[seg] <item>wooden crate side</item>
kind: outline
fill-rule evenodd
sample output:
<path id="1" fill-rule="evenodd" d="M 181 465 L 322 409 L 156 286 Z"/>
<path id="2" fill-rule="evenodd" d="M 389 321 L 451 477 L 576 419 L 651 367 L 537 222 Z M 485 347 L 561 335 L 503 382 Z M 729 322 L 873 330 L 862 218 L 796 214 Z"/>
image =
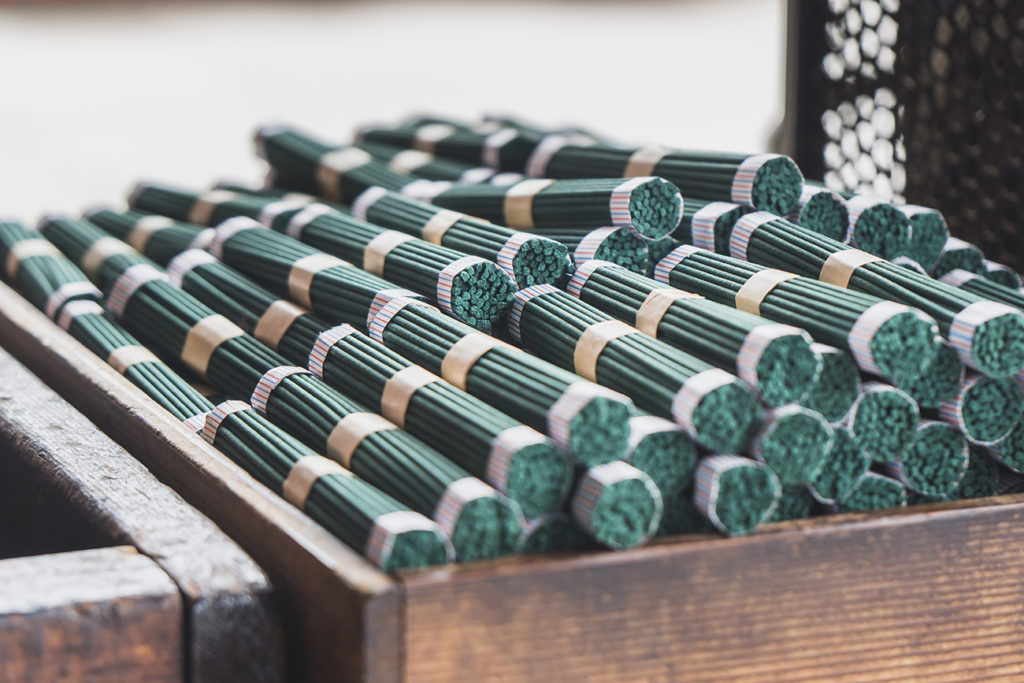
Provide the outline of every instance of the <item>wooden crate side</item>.
<path id="1" fill-rule="evenodd" d="M 252 479 L 247 473 L 184 427 L 131 384 L 53 324 L 10 289 L 0 283 L 0 344 L 99 427 L 220 527 L 250 555 L 271 578 L 287 632 L 289 677 L 334 680 L 396 680 L 398 676 L 398 602 L 392 597 L 396 584 L 308 517 Z M 261 657 L 273 656 L 273 647 L 256 648 L 240 647 L 234 665 L 254 676 L 275 668 L 258 663 Z M 372 626 L 377 633 L 391 628 L 390 638 L 368 643 L 365 632 Z M 188 596 L 191 587 L 202 587 L 208 577 L 195 576 L 198 582 L 178 581 Z M 375 652 L 375 662 L 365 660 L 366 652 Z M 253 608 L 271 609 L 264 600 Z M 92 428 L 93 438 L 103 438 Z M 198 631 L 192 640 L 203 640 Z"/>
<path id="2" fill-rule="evenodd" d="M 505 681 L 558 680 L 817 681 L 962 681 L 990 676 L 1016 678 L 1024 677 L 1024 602 L 1020 598 L 1024 584 L 1024 501 L 1018 496 L 990 500 L 990 507 L 963 505 L 892 515 L 854 516 L 838 522 L 782 525 L 770 533 L 732 539 L 701 539 L 664 543 L 625 553 L 531 559 L 404 576 L 406 599 L 404 679 L 410 681 L 455 681 L 494 677 Z"/>
<path id="3" fill-rule="evenodd" d="M 97 680 L 179 681 L 184 679 L 184 620 L 182 598 L 175 583 L 155 562 L 128 546 L 0 560 L 0 680 L 9 681 Z"/>

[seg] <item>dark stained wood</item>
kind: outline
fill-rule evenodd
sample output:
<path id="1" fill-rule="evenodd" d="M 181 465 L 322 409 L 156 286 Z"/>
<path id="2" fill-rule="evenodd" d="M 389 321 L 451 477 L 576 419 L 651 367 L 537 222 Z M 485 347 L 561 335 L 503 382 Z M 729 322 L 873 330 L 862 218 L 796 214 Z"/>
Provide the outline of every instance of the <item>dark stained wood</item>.
<path id="1" fill-rule="evenodd" d="M 276 601 L 286 627 L 289 679 L 393 681 L 399 679 L 400 604 L 395 583 L 317 524 L 264 487 L 197 436 L 186 431 L 176 420 L 11 290 L 0 283 L 0 344 L 103 430 L 228 533 L 261 565 L 273 582 Z M 273 648 L 253 648 L 244 634 L 237 632 L 237 655 L 228 661 L 239 672 L 254 672 L 234 679 L 252 680 L 262 668 L 261 658 L 273 656 Z M 234 644 L 211 633 L 207 638 L 197 632 L 191 640 L 200 648 L 208 647 L 210 659 Z M 243 630 L 243 622 L 231 627 Z"/>
<path id="2" fill-rule="evenodd" d="M 175 583 L 155 562 L 129 546 L 0 560 L 0 680 L 9 681 L 101 680 L 140 681 L 181 681 L 184 676 L 183 657 L 184 621 L 182 599 Z"/>
<path id="3" fill-rule="evenodd" d="M 692 538 L 663 543 L 625 553 L 529 559 L 405 575 L 406 611 L 404 676 L 409 681 L 457 681 L 492 677 L 507 681 L 546 679 L 556 672 L 559 680 L 816 681 L 963 681 L 994 677 L 1020 681 L 1024 675 L 1024 497 L 1014 496 L 987 500 L 991 505 L 963 504 L 890 515 L 869 514 L 781 525 L 745 539 Z"/>

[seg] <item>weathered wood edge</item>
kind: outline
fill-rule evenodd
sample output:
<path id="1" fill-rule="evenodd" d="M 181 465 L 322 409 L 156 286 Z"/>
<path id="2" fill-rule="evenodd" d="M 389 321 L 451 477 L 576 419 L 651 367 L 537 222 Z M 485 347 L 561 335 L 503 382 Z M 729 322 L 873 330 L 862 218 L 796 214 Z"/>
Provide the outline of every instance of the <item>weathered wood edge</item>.
<path id="1" fill-rule="evenodd" d="M 761 533 L 732 540 L 701 535 L 665 541 L 621 554 L 599 552 L 570 556 L 528 557 L 405 574 L 401 578 L 406 596 L 406 679 L 421 681 L 470 679 L 474 676 L 528 681 L 545 667 L 563 667 L 566 680 L 653 678 L 657 680 L 958 680 L 984 675 L 1024 675 L 1024 656 L 1016 646 L 1024 632 L 1024 605 L 1019 599 L 1024 551 L 1024 495 L 1015 495 L 889 512 L 862 513 L 774 525 Z"/>
<path id="2" fill-rule="evenodd" d="M 120 680 L 181 681 L 184 677 L 184 601 L 176 584 L 151 558 L 138 554 L 133 546 L 114 547 L 0 560 L 0 676 L 5 680 Z"/>
<path id="3" fill-rule="evenodd" d="M 398 680 L 400 604 L 396 583 L 313 521 L 251 478 L 246 472 L 185 428 L 135 387 L 55 325 L 6 285 L 0 283 L 0 344 L 99 427 L 222 528 L 250 554 L 271 577 L 286 628 L 289 678 L 364 680 Z M 200 598 L 202 583 L 183 579 L 179 584 L 187 598 Z M 259 657 L 261 653 L 239 653 L 239 664 Z M 197 647 L 203 648 L 202 637 L 194 637 Z M 161 560 L 155 547 L 153 559 Z"/>

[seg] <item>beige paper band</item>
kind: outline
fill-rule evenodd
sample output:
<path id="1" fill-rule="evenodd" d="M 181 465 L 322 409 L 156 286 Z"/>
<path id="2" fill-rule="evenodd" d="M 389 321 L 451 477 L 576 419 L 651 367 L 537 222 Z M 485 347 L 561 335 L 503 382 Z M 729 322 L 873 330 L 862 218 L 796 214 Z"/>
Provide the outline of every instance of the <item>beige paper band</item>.
<path id="1" fill-rule="evenodd" d="M 308 455 L 299 458 L 292 466 L 282 486 L 282 496 L 290 503 L 302 509 L 316 481 L 323 476 L 339 474 L 349 474 L 337 462 L 318 455 Z"/>
<path id="2" fill-rule="evenodd" d="M 306 310 L 288 301 L 282 300 L 277 300 L 267 309 L 257 322 L 253 331 L 253 336 L 271 348 L 276 350 L 282 337 L 288 330 L 296 318 L 306 313 Z"/>
<path id="3" fill-rule="evenodd" d="M 659 146 L 648 146 L 639 148 L 630 156 L 623 173 L 623 178 L 629 178 L 645 176 L 653 176 L 655 167 L 661 160 L 667 154 L 671 151 L 667 148 Z"/>
<path id="4" fill-rule="evenodd" d="M 436 143 L 456 132 L 456 128 L 448 124 L 437 123 L 423 125 L 416 130 L 411 146 L 416 150 L 430 154 L 435 154 Z"/>
<path id="5" fill-rule="evenodd" d="M 111 256 L 118 254 L 131 254 L 137 252 L 128 244 L 111 236 L 104 236 L 95 241 L 81 258 L 80 265 L 81 270 L 91 279 L 95 279 L 103 263 Z"/>
<path id="6" fill-rule="evenodd" d="M 657 329 L 662 319 L 673 303 L 682 299 L 704 299 L 700 295 L 672 288 L 660 288 L 650 292 L 636 313 L 635 328 L 653 337 L 657 337 Z"/>
<path id="7" fill-rule="evenodd" d="M 398 371 L 386 381 L 381 398 L 381 412 L 384 417 L 400 427 L 405 427 L 405 416 L 410 400 L 417 390 L 426 385 L 441 380 L 436 375 L 419 366 L 410 366 Z"/>
<path id="8" fill-rule="evenodd" d="M 352 265 L 347 262 L 328 254 L 312 254 L 296 261 L 289 272 L 288 281 L 289 297 L 308 308 L 312 308 L 310 297 L 310 289 L 314 276 L 325 269 L 341 265 Z"/>
<path id="9" fill-rule="evenodd" d="M 212 315 L 197 322 L 190 330 L 186 338 L 181 354 L 181 360 L 191 369 L 204 378 L 210 358 L 217 347 L 226 340 L 245 335 L 244 331 L 222 315 Z"/>
<path id="10" fill-rule="evenodd" d="M 174 225 L 175 221 L 165 216 L 153 215 L 142 217 L 138 220 L 129 232 L 125 241 L 140 253 L 144 251 L 146 246 L 151 238 L 156 232 Z"/>
<path id="11" fill-rule="evenodd" d="M 797 277 L 797 275 L 783 270 L 769 268 L 758 272 L 753 275 L 740 287 L 735 296 L 735 309 L 756 315 L 760 314 L 760 305 L 766 297 L 778 284 Z"/>
<path id="12" fill-rule="evenodd" d="M 444 234 L 459 220 L 467 216 L 462 213 L 446 209 L 442 209 L 437 213 L 425 224 L 421 230 L 422 239 L 440 246 Z"/>
<path id="13" fill-rule="evenodd" d="M 637 329 L 627 324 L 617 320 L 607 320 L 589 326 L 578 339 L 574 349 L 574 367 L 577 374 L 586 379 L 596 382 L 596 368 L 597 360 L 607 344 L 612 340 L 625 336 L 638 333 Z"/>
<path id="14" fill-rule="evenodd" d="M 146 362 L 158 362 L 159 360 L 148 348 L 137 345 L 127 345 L 114 350 L 108 355 L 107 362 L 110 365 L 118 372 L 123 375 L 128 368 L 136 364 Z"/>
<path id="15" fill-rule="evenodd" d="M 505 224 L 510 227 L 525 229 L 534 228 L 532 209 L 532 204 L 535 196 L 542 190 L 552 184 L 555 180 L 547 179 L 526 179 L 512 186 L 507 190 L 504 201 L 504 208 Z"/>
<path id="16" fill-rule="evenodd" d="M 434 157 L 429 153 L 414 149 L 408 149 L 397 153 L 390 161 L 387 165 L 389 169 L 398 173 L 411 174 L 420 167 L 433 161 Z"/>
<path id="17" fill-rule="evenodd" d="M 58 256 L 62 253 L 50 242 L 44 239 L 29 239 L 17 243 L 10 248 L 6 260 L 5 268 L 8 278 L 13 280 L 17 274 L 21 261 L 30 257 L 42 255 Z"/>
<path id="18" fill-rule="evenodd" d="M 238 193 L 227 190 L 213 190 L 202 195 L 196 200 L 188 214 L 188 222 L 198 225 L 208 225 L 214 211 L 219 204 L 235 199 L 239 197 Z"/>
<path id="19" fill-rule="evenodd" d="M 322 193 L 326 198 L 332 201 L 344 201 L 339 181 L 342 175 L 350 170 L 366 164 L 372 161 L 372 157 L 365 151 L 354 147 L 344 147 L 326 153 L 321 158 L 316 171 L 316 177 Z"/>
<path id="20" fill-rule="evenodd" d="M 442 361 L 441 374 L 446 381 L 461 389 L 465 389 L 468 375 L 474 364 L 485 354 L 496 347 L 515 348 L 510 345 L 486 334 L 477 332 L 472 332 L 463 337 L 450 348 Z"/>
<path id="21" fill-rule="evenodd" d="M 363 439 L 376 432 L 397 429 L 395 425 L 377 414 L 366 412 L 348 414 L 338 422 L 329 435 L 327 442 L 327 454 L 347 468 L 350 464 L 352 455 Z"/>
<path id="22" fill-rule="evenodd" d="M 398 246 L 415 238 L 407 234 L 392 229 L 379 234 L 370 241 L 364 249 L 362 266 L 364 270 L 378 276 L 383 276 L 386 257 L 391 250 Z"/>
<path id="23" fill-rule="evenodd" d="M 853 273 L 859 267 L 869 263 L 883 261 L 884 259 L 856 249 L 848 249 L 831 254 L 822 267 L 818 279 L 823 282 L 846 288 Z"/>

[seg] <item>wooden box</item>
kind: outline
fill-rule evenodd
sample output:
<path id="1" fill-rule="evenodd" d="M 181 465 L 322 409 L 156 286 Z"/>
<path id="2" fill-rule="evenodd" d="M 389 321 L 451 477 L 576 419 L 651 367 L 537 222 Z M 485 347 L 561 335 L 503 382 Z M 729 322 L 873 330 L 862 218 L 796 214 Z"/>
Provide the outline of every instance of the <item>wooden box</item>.
<path id="1" fill-rule="evenodd" d="M 289 675 L 294 678 L 393 681 L 523 680 L 934 681 L 1024 677 L 1024 584 L 1024 495 L 919 507 L 893 513 L 863 513 L 777 524 L 745 538 L 680 537 L 624 553 L 599 552 L 570 556 L 522 557 L 406 574 L 395 578 L 384 575 L 191 434 L 9 290 L 0 290 L 0 343 L 212 519 L 256 559 L 274 582 L 285 626 Z"/>

